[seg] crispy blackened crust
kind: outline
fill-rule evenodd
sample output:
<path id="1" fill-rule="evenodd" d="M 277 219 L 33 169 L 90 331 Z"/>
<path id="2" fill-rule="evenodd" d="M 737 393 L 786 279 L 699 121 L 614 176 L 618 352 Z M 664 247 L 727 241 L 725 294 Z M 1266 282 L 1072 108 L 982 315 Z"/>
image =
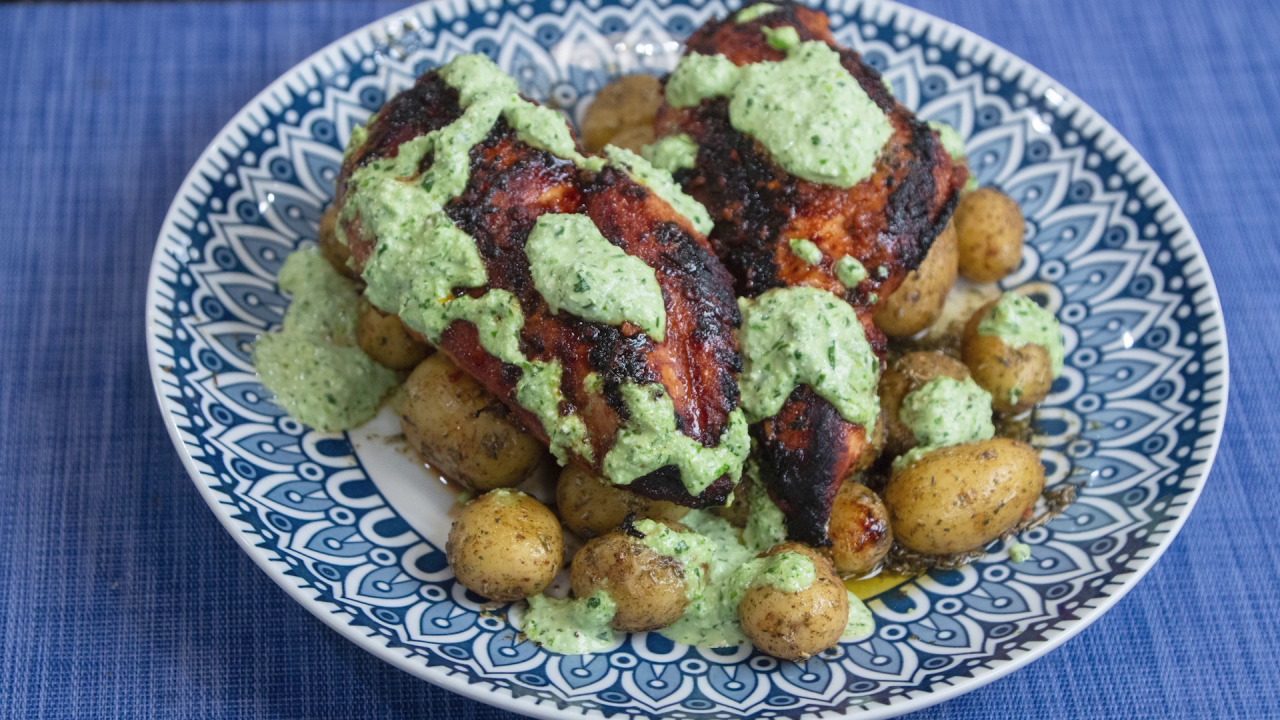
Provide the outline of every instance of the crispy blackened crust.
<path id="1" fill-rule="evenodd" d="M 445 211 L 457 226 L 475 239 L 488 273 L 488 286 L 464 291 L 477 296 L 494 287 L 511 291 L 519 301 L 525 316 L 520 348 L 529 359 L 560 360 L 564 369 L 562 412 L 580 412 L 590 430 L 595 462 L 575 459 L 599 473 L 601 460 L 612 446 L 621 419 L 628 416 L 619 391 L 622 382 L 663 383 L 673 401 L 680 431 L 707 446 L 716 447 L 739 400 L 734 376 L 741 366 L 733 330 L 740 321 L 729 275 L 702 236 L 660 199 L 622 173 L 609 169 L 598 173 L 580 170 L 572 163 L 527 145 L 500 119 L 486 138 L 471 151 L 470 179 L 463 193 L 448 204 Z M 538 216 L 547 213 L 583 213 L 589 215 L 607 239 L 655 268 L 667 309 L 666 341 L 657 344 L 630 322 L 620 327 L 588 322 L 564 313 L 553 314 L 533 285 L 523 245 Z M 343 203 L 348 179 L 357 167 L 376 158 L 394 155 L 402 142 L 445 126 L 461 115 L 456 92 L 432 72 L 389 102 L 369 129 L 369 140 L 346 160 L 337 182 L 339 204 Z M 547 441 L 539 420 L 515 402 L 515 385 L 523 371 L 488 354 L 479 343 L 474 324 L 457 320 L 442 335 L 439 347 L 504 401 L 531 432 Z M 673 466 L 638 479 L 631 487 L 650 496 L 695 507 L 722 504 L 734 485 L 726 475 L 697 497 L 689 496 Z M 357 269 L 367 260 L 376 239 L 363 235 L 358 218 L 339 228 L 350 245 Z M 603 378 L 603 394 L 589 394 L 583 387 L 584 378 L 593 371 Z"/>
<path id="2" fill-rule="evenodd" d="M 734 276 L 737 293 L 752 298 L 774 287 L 802 285 L 826 289 L 844 298 L 857 309 L 869 342 L 883 355 L 886 338 L 873 324 L 874 296 L 886 298 L 921 261 L 951 215 L 968 172 L 952 162 L 936 134 L 891 96 L 877 71 L 862 63 L 856 52 L 835 46 L 824 14 L 795 4 L 777 1 L 778 9 L 741 25 L 729 17 L 708 22 L 687 40 L 688 51 L 706 55 L 723 54 L 735 64 L 783 60 L 785 54 L 767 44 L 761 27 L 794 26 L 802 41 L 823 41 L 839 51 L 842 64 L 873 101 L 889 115 L 894 130 L 870 178 L 848 189 L 805 181 L 781 169 L 759 143 L 731 127 L 727 99 L 711 99 L 694 108 L 677 109 L 664 105 L 655 124 L 658 136 L 686 132 L 699 144 L 696 167 L 675 174 L 690 194 L 706 206 L 716 224 L 710 236 L 717 253 Z M 814 544 L 825 544 L 831 502 L 841 482 L 852 474 L 865 445 L 865 429 L 845 422 L 826 401 L 802 387 L 775 418 L 753 428 L 763 483 L 787 516 L 791 538 Z M 850 254 L 868 269 L 868 278 L 848 289 L 834 276 L 834 262 Z M 789 251 L 788 239 L 808 238 L 823 251 L 824 261 L 812 267 Z"/>

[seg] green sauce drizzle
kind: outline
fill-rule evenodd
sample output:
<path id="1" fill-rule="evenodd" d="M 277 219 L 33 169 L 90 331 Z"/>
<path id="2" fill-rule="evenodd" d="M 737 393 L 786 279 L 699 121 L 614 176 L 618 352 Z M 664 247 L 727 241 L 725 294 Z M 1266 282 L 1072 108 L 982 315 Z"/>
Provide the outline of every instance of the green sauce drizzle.
<path id="1" fill-rule="evenodd" d="M 864 280 L 868 275 L 866 269 L 858 259 L 852 256 L 844 256 L 835 262 L 834 269 L 837 279 L 847 287 L 850 288 L 854 287 Z"/>
<path id="2" fill-rule="evenodd" d="M 539 595 L 528 598 L 529 608 L 522 619 L 521 630 L 529 639 L 551 651 L 563 654 L 579 654 L 601 652 L 610 648 L 615 643 L 615 634 L 610 625 L 616 611 L 616 603 L 606 591 L 598 590 L 588 598 L 572 599 L 568 598 L 560 599 Z"/>
<path id="3" fill-rule="evenodd" d="M 688 219 L 697 231 L 705 235 L 711 231 L 713 223 L 705 207 L 684 192 L 674 181 L 669 171 L 656 167 L 643 158 L 626 149 L 606 144 L 604 151 L 610 164 L 626 172 L 634 181 L 646 186 L 670 205 L 678 213 Z"/>
<path id="4" fill-rule="evenodd" d="M 899 413 L 900 420 L 912 431 L 919 445 L 894 460 L 894 470 L 899 471 L 913 463 L 925 454 L 941 447 L 977 442 L 993 438 L 995 430 L 992 420 L 991 395 L 968 377 L 962 382 L 943 375 L 931 380 L 917 390 L 904 396 Z"/>
<path id="5" fill-rule="evenodd" d="M 779 9 L 776 5 L 765 2 L 761 2 L 746 8 L 738 12 L 735 17 L 736 24 L 742 24 L 758 18 L 776 11 Z"/>
<path id="6" fill-rule="evenodd" d="M 875 632 L 875 625 L 874 618 L 870 610 L 863 601 L 851 592 L 848 592 L 849 612 L 849 617 L 841 637 L 841 641 L 850 642 L 857 642 L 868 638 Z"/>
<path id="7" fill-rule="evenodd" d="M 861 323 L 852 307 L 827 291 L 801 286 L 769 290 L 756 299 L 739 298 L 742 321 L 739 337 L 744 364 L 739 380 L 743 407 L 751 423 L 775 415 L 797 385 L 807 384 L 836 407 L 848 422 L 871 427 L 879 413 L 878 385 L 879 362 L 865 338 Z"/>
<path id="8" fill-rule="evenodd" d="M 286 259 L 278 278 L 279 287 L 294 296 L 286 312 L 281 331 L 262 334 L 254 344 L 252 357 L 261 382 L 276 396 L 276 402 L 294 418 L 321 431 L 335 431 L 353 428 L 373 417 L 380 401 L 397 382 L 396 373 L 372 361 L 357 345 L 355 336 L 358 296 L 354 286 L 337 272 L 315 248 L 293 252 Z"/>
<path id="9" fill-rule="evenodd" d="M 787 58 L 780 62 L 760 62 L 739 68 L 722 55 L 710 56 L 691 54 L 681 60 L 666 86 L 667 101 L 674 107 L 691 107 L 710 97 L 728 96 L 731 126 L 758 139 L 786 171 L 812 182 L 851 187 L 872 174 L 877 156 L 893 133 L 891 122 L 840 63 L 839 54 L 824 43 L 815 41 L 790 45 L 791 36 L 773 28 L 769 32 L 770 43 L 787 46 Z"/>
<path id="10" fill-rule="evenodd" d="M 681 133 L 664 137 L 642 148 L 642 157 L 655 167 L 672 173 L 680 169 L 691 169 L 695 167 L 698 150 L 698 145 L 687 133 Z"/>
<path id="11" fill-rule="evenodd" d="M 547 214 L 538 218 L 525 246 L 535 287 L 542 295 L 554 314 L 564 309 L 589 321 L 617 325 L 629 321 L 639 326 L 656 342 L 663 342 L 665 335 L 666 315 L 662 292 L 653 269 L 638 258 L 629 255 L 606 239 L 587 215 Z"/>
<path id="12" fill-rule="evenodd" d="M 808 265 L 813 266 L 817 265 L 821 262 L 823 255 L 821 251 L 814 243 L 807 239 L 803 238 L 794 238 L 789 241 L 789 247 L 792 253 L 801 259 Z"/>
<path id="13" fill-rule="evenodd" d="M 1053 314 L 1029 298 L 1006 291 L 979 323 L 976 331 L 980 334 L 997 336 L 1011 348 L 1019 348 L 1029 344 L 1038 345 L 1045 348 L 1050 358 L 1053 378 L 1060 377 L 1064 364 L 1064 347 L 1058 320 Z"/>
<path id="14" fill-rule="evenodd" d="M 1032 551 L 1030 546 L 1024 543 L 1016 542 L 1009 546 L 1008 551 L 1009 560 L 1013 563 L 1020 563 L 1030 559 L 1032 555 Z"/>
<path id="15" fill-rule="evenodd" d="M 765 27 L 761 29 L 766 38 L 766 42 L 772 47 L 779 50 L 786 51 L 796 46 L 801 42 L 798 33 L 793 26 L 784 26 L 776 28 L 771 28 Z"/>
<path id="16" fill-rule="evenodd" d="M 784 515 L 772 500 L 758 479 L 758 472 L 753 462 L 748 464 L 748 474 L 753 481 L 748 489 L 748 505 L 749 511 L 747 521 L 743 531 L 743 542 L 750 551 L 757 554 L 765 551 L 777 544 L 786 541 L 787 533 Z"/>
<path id="17" fill-rule="evenodd" d="M 605 456 L 603 465 L 606 477 L 616 484 L 629 484 L 638 478 L 662 467 L 673 465 L 680 470 L 682 482 L 690 494 L 697 495 L 718 478 L 727 473 L 737 482 L 750 447 L 746 422 L 739 408 L 730 413 L 727 426 L 716 447 L 708 448 L 677 430 L 673 402 L 662 384 L 639 385 L 626 381 L 620 390 L 630 418 L 622 423 L 613 446 Z"/>

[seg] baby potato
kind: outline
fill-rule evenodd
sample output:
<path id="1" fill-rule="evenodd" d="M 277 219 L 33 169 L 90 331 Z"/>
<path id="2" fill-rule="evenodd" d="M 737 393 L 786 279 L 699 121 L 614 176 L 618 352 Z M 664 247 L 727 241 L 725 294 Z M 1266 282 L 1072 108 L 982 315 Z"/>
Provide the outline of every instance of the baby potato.
<path id="1" fill-rule="evenodd" d="M 982 548 L 1030 514 L 1044 487 L 1044 471 L 1037 452 L 1028 444 L 1003 438 L 995 438 L 981 442 L 940 448 L 929 453 L 891 477 L 883 496 L 895 538 L 907 548 L 925 554 L 962 553 Z"/>
<path id="2" fill-rule="evenodd" d="M 744 632 L 757 648 L 775 657 L 794 661 L 803 660 L 837 644 L 848 622 L 849 606 L 846 588 L 836 575 L 829 560 L 816 550 L 795 542 L 779 543 L 761 556 L 768 557 L 791 551 L 802 554 L 812 561 L 817 574 L 811 587 L 790 594 L 764 583 L 747 588 L 738 606 L 739 619 Z"/>
<path id="3" fill-rule="evenodd" d="M 357 343 L 366 354 L 377 363 L 394 370 L 408 370 L 418 365 L 433 350 L 428 344 L 411 335 L 407 328 L 396 315 L 382 312 L 361 296 L 356 329 Z"/>
<path id="4" fill-rule="evenodd" d="M 881 377 L 879 391 L 882 411 L 886 419 L 887 431 L 885 451 L 893 456 L 901 455 L 918 445 L 914 433 L 900 420 L 899 413 L 902 401 L 909 394 L 919 389 L 935 378 L 945 376 L 961 382 L 970 376 L 969 370 L 963 363 L 938 351 L 918 351 L 901 356 Z"/>
<path id="5" fill-rule="evenodd" d="M 958 266 L 960 274 L 971 280 L 981 283 L 996 282 L 1015 270 L 1020 264 L 1025 231 L 1024 219 L 1017 203 L 996 188 L 984 187 L 964 195 L 959 202 L 953 216 L 958 242 Z"/>
<path id="6" fill-rule="evenodd" d="M 587 538 L 602 536 L 618 528 L 629 514 L 635 513 L 635 519 L 680 520 L 689 510 L 670 502 L 653 500 L 630 491 L 624 487 L 606 483 L 589 472 L 571 464 L 561 471 L 556 490 L 557 509 L 565 525 L 580 537 Z"/>
<path id="7" fill-rule="evenodd" d="M 881 303 L 873 317 L 874 324 L 889 336 L 904 337 L 912 335 L 931 326 L 941 314 L 948 294 L 956 281 L 958 264 L 958 242 L 954 224 L 949 222 L 943 232 L 937 237 L 925 258 L 918 268 L 910 273 L 899 287 Z"/>
<path id="8" fill-rule="evenodd" d="M 349 247 L 337 237 L 337 208 L 332 204 L 322 213 L 319 224 L 318 246 L 323 257 L 343 276 L 353 280 L 360 280 L 358 273 L 348 264 L 351 256 Z"/>
<path id="9" fill-rule="evenodd" d="M 606 590 L 618 607 L 611 624 L 614 629 L 627 632 L 640 632 L 654 630 L 670 625 L 682 616 L 688 603 L 683 565 L 675 558 L 660 555 L 637 539 L 621 531 L 614 531 L 591 540 L 574 556 L 570 574 L 571 586 L 575 596 L 581 598 L 588 597 L 598 590 Z"/>
<path id="10" fill-rule="evenodd" d="M 614 135 L 608 143 L 631 151 L 639 156 L 644 145 L 654 143 L 655 135 L 652 125 L 643 125 L 626 128 Z"/>
<path id="11" fill-rule="evenodd" d="M 444 353 L 436 353 L 418 365 L 410 375 L 394 403 L 402 430 L 411 446 L 417 450 L 425 461 L 448 478 L 482 491 L 518 485 L 544 458 L 546 450 L 534 437 L 518 429 L 511 421 L 508 409 L 482 385 L 458 367 Z"/>
<path id="12" fill-rule="evenodd" d="M 657 78 L 646 74 L 635 74 L 621 77 L 603 87 L 585 112 L 581 126 L 581 135 L 585 149 L 590 153 L 597 152 L 623 130 L 634 127 L 651 126 L 663 98 L 663 90 Z"/>
<path id="13" fill-rule="evenodd" d="M 1048 350 L 1040 345 L 1030 344 L 1011 349 L 999 336 L 978 334 L 977 327 L 997 301 L 992 301 L 975 312 L 965 327 L 961 339 L 961 355 L 975 382 L 992 395 L 992 409 L 1000 413 L 1015 414 L 1029 410 L 1047 396 L 1053 383 L 1052 365 Z"/>
<path id="14" fill-rule="evenodd" d="M 893 537 L 886 507 L 880 497 L 864 485 L 853 481 L 846 481 L 839 489 L 833 502 L 828 532 L 832 545 L 829 549 L 835 572 L 842 577 L 859 576 L 870 572 L 882 561 L 892 547 Z"/>
<path id="15" fill-rule="evenodd" d="M 453 522 L 446 545 L 447 560 L 458 581 L 473 592 L 491 600 L 506 602 L 527 598 L 543 591 L 559 571 L 563 553 L 563 538 L 559 522 L 553 513 L 535 499 L 518 491 L 500 489 L 485 494 L 468 503 Z"/>

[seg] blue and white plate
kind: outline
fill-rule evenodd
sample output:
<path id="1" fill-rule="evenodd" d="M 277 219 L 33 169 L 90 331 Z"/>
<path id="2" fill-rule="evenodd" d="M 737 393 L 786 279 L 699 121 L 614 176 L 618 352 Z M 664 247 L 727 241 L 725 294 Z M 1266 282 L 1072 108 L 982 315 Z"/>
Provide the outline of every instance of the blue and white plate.
<path id="1" fill-rule="evenodd" d="M 443 553 L 452 492 L 384 438 L 399 431 L 388 411 L 357 432 L 319 433 L 284 415 L 255 378 L 248 351 L 254 336 L 279 324 L 288 301 L 276 287 L 275 276 L 288 252 L 313 242 L 351 129 L 422 72 L 461 52 L 486 52 L 519 81 L 523 94 L 564 109 L 578 120 L 597 89 L 617 74 L 671 69 L 685 37 L 707 19 L 739 7 L 719 0 L 435 0 L 358 30 L 309 58 L 263 91 L 224 128 L 191 171 L 169 210 L 154 256 L 147 299 L 148 349 L 157 395 L 177 449 L 211 508 L 250 556 L 309 611 L 370 652 L 430 682 L 510 710 L 542 717 L 660 715 L 678 718 L 764 718 L 845 713 L 873 719 L 901 714 L 972 690 L 1038 657 L 1096 620 L 1149 570 L 1182 525 L 1201 490 L 1219 442 L 1227 395 L 1227 350 L 1217 293 L 1196 237 L 1161 181 L 1116 130 L 1060 85 L 1011 54 L 949 23 L 887 1 L 824 0 L 835 35 L 889 77 L 896 96 L 926 119 L 948 122 L 964 136 L 977 179 L 1000 187 L 1021 204 L 1027 223 L 1023 265 L 1005 284 L 1034 288 L 1062 320 L 1068 363 L 1040 415 L 1039 445 L 1050 482 L 1085 481 L 1079 500 L 1066 514 L 1020 538 L 1032 547 L 1032 559 L 1013 565 L 1001 546 L 969 567 L 930 574 L 872 600 L 876 634 L 796 665 L 748 649 L 710 650 L 679 646 L 655 634 L 632 634 L 607 653 L 566 658 L 521 641 L 505 616 L 483 612 L 482 600 L 454 582 Z"/>

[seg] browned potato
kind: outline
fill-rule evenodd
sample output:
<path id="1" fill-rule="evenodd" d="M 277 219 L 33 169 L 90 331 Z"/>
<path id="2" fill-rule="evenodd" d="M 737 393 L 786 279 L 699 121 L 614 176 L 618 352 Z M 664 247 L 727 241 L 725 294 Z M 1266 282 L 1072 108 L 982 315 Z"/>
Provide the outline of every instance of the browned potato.
<path id="1" fill-rule="evenodd" d="M 337 212 L 335 206 L 331 205 L 323 213 L 319 221 L 318 246 L 322 255 L 339 273 L 350 279 L 359 280 L 359 276 L 353 268 L 349 265 L 350 251 L 347 245 L 338 239 L 336 227 L 337 219 Z"/>
<path id="2" fill-rule="evenodd" d="M 653 500 L 629 491 L 623 487 L 605 483 L 592 474 L 574 465 L 570 465 L 561 470 L 556 493 L 558 513 L 568 528 L 583 538 L 598 537 L 615 530 L 629 514 L 635 513 L 635 519 L 680 520 L 689 510 L 670 502 Z"/>
<path id="3" fill-rule="evenodd" d="M 962 382 L 969 377 L 969 369 L 961 362 L 940 352 L 932 351 L 918 351 L 900 357 L 881 377 L 879 388 L 881 405 L 887 427 L 887 439 L 884 450 L 892 456 L 900 455 L 918 445 L 914 433 L 900 420 L 899 413 L 902 401 L 905 396 L 919 389 L 935 378 L 945 376 Z"/>
<path id="4" fill-rule="evenodd" d="M 356 331 L 358 344 L 372 360 L 393 370 L 406 370 L 416 367 L 432 350 L 430 345 L 414 337 L 396 315 L 382 312 L 361 296 Z"/>
<path id="5" fill-rule="evenodd" d="M 553 513 L 535 499 L 517 491 L 499 489 L 488 493 L 468 503 L 453 522 L 446 545 L 447 560 L 458 581 L 467 588 L 488 599 L 505 602 L 526 598 L 542 592 L 560 569 L 563 552 L 563 540 L 559 522 Z"/>
<path id="6" fill-rule="evenodd" d="M 416 367 L 395 399 L 395 408 L 400 418 L 401 428 L 411 446 L 417 450 L 424 460 L 448 478 L 481 491 L 518 485 L 544 458 L 547 450 L 534 437 L 518 429 L 512 422 L 507 408 L 477 381 L 460 369 L 444 353 L 436 353 Z"/>
<path id="7" fill-rule="evenodd" d="M 571 586 L 575 596 L 581 598 L 588 597 L 601 588 L 606 590 L 617 605 L 617 611 L 611 624 L 614 629 L 627 632 L 639 632 L 659 629 L 671 624 L 682 616 L 688 603 L 683 565 L 676 558 L 660 555 L 641 541 L 621 531 L 614 531 L 590 541 L 575 555 L 571 569 Z"/>
<path id="8" fill-rule="evenodd" d="M 623 130 L 634 127 L 651 126 L 662 101 L 662 87 L 657 78 L 646 74 L 636 74 L 621 77 L 603 87 L 585 112 L 581 127 L 581 133 L 584 146 L 588 153 L 597 152 Z"/>
<path id="9" fill-rule="evenodd" d="M 744 632 L 754 645 L 762 651 L 779 658 L 795 661 L 805 659 L 837 644 L 848 622 L 849 606 L 846 588 L 836 575 L 830 562 L 824 555 L 799 543 L 788 542 L 778 544 L 762 555 L 768 557 L 790 552 L 803 554 L 812 561 L 816 572 L 815 580 L 809 588 L 793 593 L 782 591 L 769 584 L 758 584 L 747 589 L 738 605 L 738 615 Z"/>
<path id="10" fill-rule="evenodd" d="M 960 274 L 976 282 L 983 283 L 996 282 L 1015 270 L 1020 264 L 1025 231 L 1024 219 L 1017 203 L 996 188 L 984 187 L 962 196 L 953 216 L 958 242 L 958 265 Z"/>
<path id="11" fill-rule="evenodd" d="M 839 490 L 833 502 L 828 532 L 833 544 L 829 549 L 836 573 L 843 577 L 864 575 L 874 569 L 888 553 L 892 545 L 893 536 L 886 508 L 881 498 L 860 482 L 846 481 Z"/>
<path id="12" fill-rule="evenodd" d="M 612 137 L 608 143 L 631 151 L 639 156 L 643 146 L 653 143 L 655 139 L 655 135 L 652 125 L 643 125 L 624 129 Z"/>
<path id="13" fill-rule="evenodd" d="M 977 326 L 998 300 L 987 304 L 975 312 L 965 327 L 961 343 L 961 355 L 975 382 L 992 395 L 992 407 L 996 412 L 1014 414 L 1028 410 L 1047 396 L 1053 384 L 1052 365 L 1048 350 L 1039 345 L 1029 344 L 1012 349 L 998 336 L 978 334 Z"/>
<path id="14" fill-rule="evenodd" d="M 941 314 L 947 297 L 957 277 L 958 259 L 957 235 L 953 223 L 948 223 L 945 229 L 936 239 L 924 260 L 916 270 L 908 274 L 902 285 L 880 304 L 873 318 L 875 325 L 888 335 L 898 337 L 910 336 L 931 326 Z"/>
<path id="15" fill-rule="evenodd" d="M 982 548 L 1030 514 L 1044 487 L 1044 471 L 1037 452 L 1027 444 L 1003 438 L 994 438 L 983 442 L 941 448 L 930 452 L 891 478 L 883 495 L 895 538 L 907 548 L 924 554 L 946 554 L 966 552 Z"/>

